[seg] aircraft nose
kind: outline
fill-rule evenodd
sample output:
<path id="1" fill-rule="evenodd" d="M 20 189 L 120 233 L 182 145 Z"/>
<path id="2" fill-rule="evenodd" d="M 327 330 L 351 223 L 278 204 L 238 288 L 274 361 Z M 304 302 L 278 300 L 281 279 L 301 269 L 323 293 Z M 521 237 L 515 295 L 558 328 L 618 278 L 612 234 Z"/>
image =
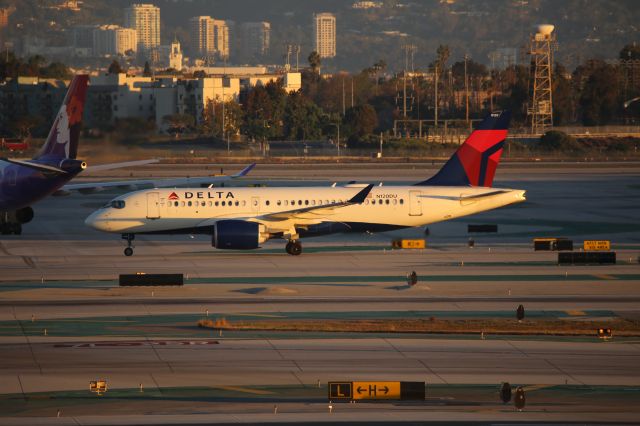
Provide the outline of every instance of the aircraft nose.
<path id="1" fill-rule="evenodd" d="M 518 200 L 525 201 L 526 199 L 526 191 L 522 190 L 516 192 L 516 196 Z"/>
<path id="2" fill-rule="evenodd" d="M 86 218 L 84 223 L 87 226 L 100 231 L 108 232 L 111 228 L 111 224 L 108 218 L 109 215 L 104 213 L 100 211 L 96 211 Z"/>

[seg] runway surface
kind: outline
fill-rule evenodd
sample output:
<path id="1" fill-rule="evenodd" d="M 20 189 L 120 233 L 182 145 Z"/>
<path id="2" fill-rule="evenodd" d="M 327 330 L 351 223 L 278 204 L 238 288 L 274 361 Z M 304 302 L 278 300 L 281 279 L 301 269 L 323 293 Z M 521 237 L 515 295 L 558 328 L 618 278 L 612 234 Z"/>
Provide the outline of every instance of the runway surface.
<path id="1" fill-rule="evenodd" d="M 306 333 L 245 331 L 219 332 L 195 328 L 195 321 L 206 316 L 231 320 L 270 318 L 322 321 L 326 319 L 463 318 L 512 318 L 517 305 L 525 304 L 528 317 L 584 321 L 640 318 L 640 223 L 636 217 L 640 207 L 640 171 L 634 166 L 556 166 L 506 167 L 497 175 L 503 186 L 528 189 L 527 203 L 469 218 L 431 226 L 425 251 L 389 251 L 391 238 L 425 236 L 422 228 L 375 235 L 339 235 L 303 241 L 304 253 L 299 258 L 285 255 L 282 241 L 268 242 L 261 251 L 242 253 L 214 250 L 206 237 L 142 237 L 136 240 L 136 255 L 124 258 L 120 236 L 96 233 L 81 224 L 88 214 L 114 196 L 116 192 L 48 199 L 36 206 L 36 219 L 25 227 L 24 235 L 1 238 L 0 248 L 0 424 L 120 424 L 302 422 L 311 418 L 323 421 L 518 421 L 553 422 L 574 420 L 583 422 L 634 421 L 640 417 L 640 339 L 615 337 L 607 343 L 594 337 L 442 335 L 383 333 Z M 419 404 L 339 404 L 331 415 L 327 410 L 326 381 L 361 380 L 426 381 L 428 400 Z M 255 177 L 334 179 L 347 176 L 364 181 L 380 176 L 406 182 L 422 180 L 429 165 L 385 165 L 377 169 L 342 165 L 287 168 L 273 165 L 255 171 Z M 537 236 L 567 236 L 579 247 L 584 239 L 611 239 L 619 261 L 613 266 L 557 266 L 557 253 L 533 252 L 531 242 Z M 184 287 L 118 287 L 119 273 L 185 273 Z M 502 381 L 525 386 L 530 403 L 522 414 L 500 403 L 495 392 Z M 159 165 L 137 170 L 132 176 L 197 174 L 219 170 L 217 165 L 192 167 Z M 498 223 L 498 235 L 474 235 L 475 248 L 467 248 L 467 223 Z M 108 379 L 110 389 L 104 398 L 88 393 L 89 380 Z M 406 273 L 417 272 L 419 284 L 407 286 Z M 278 418 L 272 417 L 274 404 L 279 406 Z"/>

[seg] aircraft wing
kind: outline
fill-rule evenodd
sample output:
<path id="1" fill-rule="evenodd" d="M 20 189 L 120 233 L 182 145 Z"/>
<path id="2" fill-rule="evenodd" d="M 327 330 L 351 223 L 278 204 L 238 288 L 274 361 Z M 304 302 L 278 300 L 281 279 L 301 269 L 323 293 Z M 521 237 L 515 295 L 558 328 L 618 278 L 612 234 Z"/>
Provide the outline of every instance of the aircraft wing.
<path id="1" fill-rule="evenodd" d="M 59 190 L 52 194 L 54 196 L 61 196 L 68 195 L 74 191 L 84 194 L 89 194 L 115 188 L 126 190 L 135 190 L 144 187 L 169 187 L 190 185 L 213 184 L 245 176 L 255 167 L 256 163 L 253 163 L 234 175 L 177 178 L 159 179 L 145 179 L 99 182 L 77 183 L 68 184 L 64 186 Z"/>
<path id="2" fill-rule="evenodd" d="M 137 166 L 156 163 L 160 161 L 157 159 L 150 159 L 146 160 L 142 160 L 114 163 L 96 165 L 92 166 L 88 166 L 85 170 L 83 174 L 85 174 L 96 171 L 102 171 Z"/>
<path id="3" fill-rule="evenodd" d="M 321 223 L 336 212 L 336 210 L 353 205 L 363 203 L 374 185 L 369 185 L 362 189 L 350 199 L 346 201 L 317 206 L 312 206 L 281 212 L 273 213 L 247 219 L 247 220 L 261 223 L 265 225 L 269 230 L 279 232 L 290 230 L 296 227 L 304 227 L 310 225 Z"/>

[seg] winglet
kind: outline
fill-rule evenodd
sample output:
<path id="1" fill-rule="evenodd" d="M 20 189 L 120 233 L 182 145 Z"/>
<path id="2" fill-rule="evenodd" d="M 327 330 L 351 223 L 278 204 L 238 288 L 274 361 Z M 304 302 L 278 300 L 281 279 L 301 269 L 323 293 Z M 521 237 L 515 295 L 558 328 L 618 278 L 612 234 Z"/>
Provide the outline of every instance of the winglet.
<path id="1" fill-rule="evenodd" d="M 350 199 L 348 203 L 353 204 L 362 204 L 365 200 L 367 196 L 368 196 L 374 185 L 373 184 L 369 184 L 355 195 L 355 196 Z"/>
<path id="2" fill-rule="evenodd" d="M 246 176 L 256 165 L 256 163 L 253 163 L 247 166 L 239 172 L 235 174 L 232 175 L 233 178 L 242 177 Z"/>

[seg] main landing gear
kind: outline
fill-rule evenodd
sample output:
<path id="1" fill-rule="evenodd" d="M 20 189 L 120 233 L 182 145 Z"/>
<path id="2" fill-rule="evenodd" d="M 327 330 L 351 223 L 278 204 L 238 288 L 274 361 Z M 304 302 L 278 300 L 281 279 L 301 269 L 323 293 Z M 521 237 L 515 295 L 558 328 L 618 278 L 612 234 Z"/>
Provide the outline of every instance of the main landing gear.
<path id="1" fill-rule="evenodd" d="M 22 231 L 22 226 L 20 223 L 16 223 L 4 222 L 0 224 L 0 234 L 5 235 L 9 235 L 13 234 L 17 235 L 21 235 Z"/>
<path id="2" fill-rule="evenodd" d="M 133 255 L 133 251 L 132 242 L 135 238 L 135 234 L 122 234 L 122 239 L 125 239 L 127 242 L 127 246 L 124 250 L 124 255 L 128 257 Z"/>
<path id="3" fill-rule="evenodd" d="M 286 251 L 288 254 L 296 256 L 301 254 L 302 252 L 302 247 L 301 243 L 297 240 L 290 240 L 286 245 Z"/>

